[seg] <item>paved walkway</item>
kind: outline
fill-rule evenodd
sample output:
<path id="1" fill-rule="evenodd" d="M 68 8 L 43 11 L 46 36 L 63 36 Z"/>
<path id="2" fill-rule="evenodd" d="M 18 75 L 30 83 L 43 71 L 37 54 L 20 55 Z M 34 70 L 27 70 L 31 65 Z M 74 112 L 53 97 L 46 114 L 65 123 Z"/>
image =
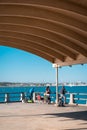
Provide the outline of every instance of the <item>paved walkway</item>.
<path id="1" fill-rule="evenodd" d="M 6 104 L 0 104 L 0 130 L 87 130 L 87 107 L 77 106 L 71 106 L 61 107 L 57 107 L 53 105 L 43 104 L 33 103 L 35 104 L 23 103 L 10 103 Z"/>

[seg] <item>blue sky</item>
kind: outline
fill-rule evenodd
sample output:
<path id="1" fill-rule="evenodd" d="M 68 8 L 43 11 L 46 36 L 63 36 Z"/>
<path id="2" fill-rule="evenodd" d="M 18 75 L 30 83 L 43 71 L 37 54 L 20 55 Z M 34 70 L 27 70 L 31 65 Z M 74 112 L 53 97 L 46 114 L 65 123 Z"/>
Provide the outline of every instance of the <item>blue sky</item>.
<path id="1" fill-rule="evenodd" d="M 50 82 L 55 83 L 56 73 L 55 75 L 55 70 L 52 66 L 52 63 L 51 63 L 46 60 L 42 58 L 27 52 L 13 48 L 8 47 L 0 46 L 0 82 Z M 68 66 L 66 67 L 59 68 L 59 79 L 58 77 L 59 82 L 73 82 L 80 81 L 87 82 L 87 64 L 83 65 L 74 65 L 71 67 Z"/>

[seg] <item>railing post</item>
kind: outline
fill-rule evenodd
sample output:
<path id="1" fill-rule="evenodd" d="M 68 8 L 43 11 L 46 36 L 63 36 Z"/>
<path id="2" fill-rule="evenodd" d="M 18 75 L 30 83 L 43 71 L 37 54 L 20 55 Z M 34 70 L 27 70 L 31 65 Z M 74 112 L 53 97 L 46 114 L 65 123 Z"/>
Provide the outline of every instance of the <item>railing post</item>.
<path id="1" fill-rule="evenodd" d="M 74 104 L 74 101 L 73 103 L 74 99 L 73 94 L 70 94 L 70 100 L 69 104 Z"/>
<path id="2" fill-rule="evenodd" d="M 9 102 L 9 94 L 7 93 L 5 93 L 5 103 Z"/>
<path id="3" fill-rule="evenodd" d="M 23 99 L 22 97 L 23 97 L 21 92 L 20 97 L 20 101 L 24 100 Z"/>
<path id="4" fill-rule="evenodd" d="M 24 103 L 25 97 L 24 93 L 22 92 L 20 96 L 20 102 L 21 100 L 23 104 Z"/>
<path id="5" fill-rule="evenodd" d="M 86 101 L 86 107 L 87 105 L 87 99 Z"/>
<path id="6" fill-rule="evenodd" d="M 33 100 L 35 103 L 36 99 L 36 93 L 34 91 L 33 96 Z"/>

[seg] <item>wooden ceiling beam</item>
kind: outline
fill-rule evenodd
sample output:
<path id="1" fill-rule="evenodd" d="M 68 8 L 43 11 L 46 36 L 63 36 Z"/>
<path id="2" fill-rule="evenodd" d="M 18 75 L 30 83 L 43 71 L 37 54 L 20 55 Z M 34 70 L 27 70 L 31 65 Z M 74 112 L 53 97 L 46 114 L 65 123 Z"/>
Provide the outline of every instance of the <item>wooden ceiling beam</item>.
<path id="1" fill-rule="evenodd" d="M 50 39 L 51 39 L 57 42 L 57 43 L 67 47 L 71 48 L 71 52 L 73 50 L 77 52 L 77 53 L 81 53 L 82 55 L 87 56 L 87 55 L 86 51 L 87 53 L 86 49 L 82 48 L 78 45 L 77 44 L 72 42 L 72 38 L 71 41 L 69 37 L 69 41 L 67 38 L 66 40 L 66 37 L 60 35 L 54 34 L 56 33 L 52 33 L 50 32 L 45 30 L 45 31 L 45 33 L 43 33 L 44 30 L 40 29 L 39 30 L 39 35 L 42 35 L 44 37 L 45 36 L 46 38 L 48 34 L 49 38 Z M 33 33 L 36 33 L 38 36 L 38 28 L 35 32 L 36 27 L 35 29 L 33 28 Z M 32 33 L 32 29 L 30 30 L 29 30 L 27 29 L 28 32 L 31 31 L 31 35 Z M 30 29 L 30 28 L 29 27 L 29 29 Z M 78 42 L 79 42 L 79 41 L 78 40 Z M 75 45 L 74 46 L 74 44 L 75 44 Z"/>
<path id="2" fill-rule="evenodd" d="M 50 56 L 43 52 L 41 52 L 41 51 L 34 48 L 28 47 L 24 45 L 20 45 L 19 47 L 18 43 L 15 43 L 15 44 L 11 42 L 11 44 L 9 41 L 9 43 L 5 41 L 0 40 L 0 45 L 2 46 L 6 46 L 13 47 L 14 48 L 23 50 L 31 53 L 36 55 L 49 61 L 50 62 L 54 63 L 54 57 Z"/>
<path id="3" fill-rule="evenodd" d="M 54 42 L 45 38 L 44 38 L 37 36 L 23 33 L 19 32 L 9 31 L 5 30 L 7 31 L 3 30 L 5 31 L 0 31 L 0 36 L 5 36 L 3 37 L 8 36 L 10 36 L 15 37 L 21 39 L 22 36 L 23 39 L 30 40 L 33 42 L 35 41 L 36 42 L 40 45 L 47 47 L 49 49 L 51 49 L 51 53 L 53 53 L 55 50 L 55 54 L 56 56 L 60 54 L 59 53 L 64 55 L 65 57 L 68 56 L 73 59 L 75 60 L 77 56 L 77 55 L 73 53 L 68 49 L 64 48 L 63 46 L 59 45 L 54 41 Z"/>
<path id="4" fill-rule="evenodd" d="M 87 5 L 87 1 L 85 0 L 84 1 L 80 0 L 79 1 L 73 0 L 67 0 L 69 1 L 64 0 L 60 1 L 62 0 L 55 0 L 55 3 L 54 0 L 46 0 L 42 1 L 38 0 L 32 0 L 34 1 L 30 0 L 29 1 L 27 0 L 0 0 L 0 3 L 3 3 L 16 4 L 14 3 L 19 4 L 23 4 L 23 5 L 25 4 L 29 5 L 27 4 L 37 5 L 41 5 L 49 7 L 59 8 L 72 11 L 82 14 L 87 15 L 86 13 L 87 7 L 86 9 Z"/>
<path id="5" fill-rule="evenodd" d="M 80 26 L 78 25 L 80 23 L 81 25 L 81 22 L 85 24 L 87 19 L 85 15 L 82 15 L 78 13 L 75 13 L 73 10 L 72 12 L 68 10 L 57 8 L 45 6 L 32 4 L 21 4 L 13 3 L 15 4 L 8 3 L 10 4 L 5 3 L 7 4 L 3 3 L 0 3 L 0 14 L 4 16 L 6 15 L 17 16 L 21 16 L 25 17 L 30 16 L 28 17 L 42 18 L 44 19 L 58 22 L 59 20 L 62 23 L 68 24 L 69 26 L 69 24 L 75 26 Z M 76 23 L 77 21 L 78 23 L 77 25 Z"/>
<path id="6" fill-rule="evenodd" d="M 10 44 L 15 47 L 21 48 L 25 50 L 25 49 L 29 48 L 28 52 L 29 51 L 35 52 L 35 54 L 39 55 L 47 59 L 53 63 L 53 62 L 58 63 L 64 65 L 74 64 L 81 63 L 86 63 L 87 61 L 87 1 L 85 0 L 81 1 L 71 0 L 65 1 L 67 0 L 54 0 L 46 0 L 42 1 L 38 0 L 9 0 L 0 0 L 0 34 L 1 32 L 0 40 L 5 44 L 10 46 Z M 5 33 L 6 29 L 8 33 L 8 34 Z M 21 32 L 21 34 L 18 33 Z"/>
<path id="7" fill-rule="evenodd" d="M 2 41 L 6 41 L 12 43 L 10 42 L 14 43 L 18 43 L 20 47 L 21 43 L 22 45 L 26 45 L 27 47 L 36 48 L 36 49 L 41 51 L 47 54 L 56 58 L 56 57 L 63 62 L 65 59 L 65 57 L 58 53 L 53 50 L 50 49 L 46 47 L 40 45 L 36 42 L 33 41 L 33 42 L 30 40 L 23 39 L 21 38 L 19 39 L 15 37 L 12 37 L 0 36 L 0 40 Z"/>

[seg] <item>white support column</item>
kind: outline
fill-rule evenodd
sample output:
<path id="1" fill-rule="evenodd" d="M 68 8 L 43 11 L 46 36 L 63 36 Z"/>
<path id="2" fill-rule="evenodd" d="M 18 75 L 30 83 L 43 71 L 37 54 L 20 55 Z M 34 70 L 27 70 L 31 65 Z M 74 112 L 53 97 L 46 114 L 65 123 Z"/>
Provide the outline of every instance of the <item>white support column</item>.
<path id="1" fill-rule="evenodd" d="M 56 67 L 56 105 L 58 105 L 58 67 Z"/>
<path id="2" fill-rule="evenodd" d="M 53 67 L 56 68 L 56 106 L 58 106 L 58 69 L 59 65 L 57 64 L 53 64 Z"/>

